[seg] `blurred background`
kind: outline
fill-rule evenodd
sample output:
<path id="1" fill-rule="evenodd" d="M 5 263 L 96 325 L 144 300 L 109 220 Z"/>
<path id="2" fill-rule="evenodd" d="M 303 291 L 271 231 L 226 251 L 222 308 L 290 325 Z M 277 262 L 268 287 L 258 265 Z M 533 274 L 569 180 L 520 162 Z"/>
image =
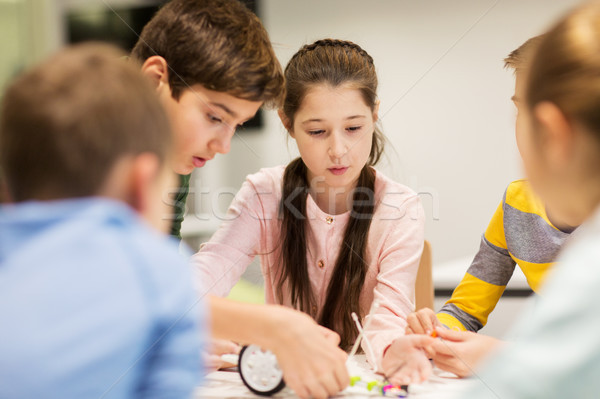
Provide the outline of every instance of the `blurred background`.
<path id="1" fill-rule="evenodd" d="M 379 170 L 419 193 L 426 213 L 426 237 L 432 244 L 437 307 L 461 278 L 478 248 L 481 235 L 499 202 L 507 184 L 523 175 L 514 136 L 514 108 L 510 100 L 514 89 L 514 75 L 503 68 L 503 58 L 529 38 L 543 32 L 555 18 L 578 2 L 573 0 L 301 0 L 255 0 L 247 3 L 260 17 L 268 31 L 282 66 L 302 44 L 326 37 L 355 41 L 374 57 L 379 77 L 380 118 L 389 142 Z M 95 38 L 108 40 L 127 48 L 133 45 L 141 28 L 163 2 L 156 0 L 0 0 L 0 82 L 1 88 L 18 71 L 68 43 Z M 274 110 L 264 110 L 254 127 L 244 128 L 234 137 L 230 154 L 218 157 L 195 172 L 183 231 L 190 246 L 195 249 L 214 232 L 229 203 L 246 176 L 262 168 L 286 163 L 297 155 L 293 140 L 288 140 Z M 510 322 L 493 316 L 487 328 L 492 335 L 500 335 Z M 504 300 L 508 315 L 522 306 L 522 294 Z M 260 285 L 260 273 L 255 264 L 245 276 L 253 283 Z M 527 286 L 521 275 L 511 285 L 516 292 Z"/>

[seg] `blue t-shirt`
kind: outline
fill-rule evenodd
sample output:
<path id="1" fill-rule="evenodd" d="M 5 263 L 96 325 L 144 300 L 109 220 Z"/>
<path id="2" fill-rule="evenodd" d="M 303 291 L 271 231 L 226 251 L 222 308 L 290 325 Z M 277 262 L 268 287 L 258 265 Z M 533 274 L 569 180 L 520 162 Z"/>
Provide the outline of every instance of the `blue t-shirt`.
<path id="1" fill-rule="evenodd" d="M 187 398 L 200 382 L 201 370 L 200 355 L 204 306 L 198 302 L 193 292 L 187 261 L 180 255 L 175 241 L 154 231 L 124 204 L 106 199 L 90 198 L 48 202 L 30 202 L 0 207 L 0 398 Z"/>

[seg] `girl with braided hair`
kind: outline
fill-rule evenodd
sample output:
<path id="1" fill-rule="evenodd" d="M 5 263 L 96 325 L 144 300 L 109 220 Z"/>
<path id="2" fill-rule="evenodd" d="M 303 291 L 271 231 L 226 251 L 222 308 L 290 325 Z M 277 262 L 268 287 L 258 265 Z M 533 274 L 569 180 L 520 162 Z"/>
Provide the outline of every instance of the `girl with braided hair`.
<path id="1" fill-rule="evenodd" d="M 424 216 L 418 196 L 410 189 L 393 181 L 374 169 L 383 152 L 384 137 L 378 125 L 377 77 L 372 57 L 357 44 L 348 41 L 325 39 L 303 46 L 290 60 L 285 70 L 286 96 L 279 114 L 285 128 L 298 146 L 300 157 L 285 166 L 264 169 L 249 176 L 230 206 L 226 220 L 208 243 L 204 244 L 192 260 L 197 277 L 212 295 L 226 296 L 255 256 L 259 256 L 265 281 L 265 298 L 267 302 L 292 307 L 311 315 L 319 324 L 339 333 L 341 347 L 348 351 L 358 334 L 351 315 L 354 311 L 368 326 L 362 345 L 371 364 L 381 370 L 386 350 L 397 340 L 403 338 L 407 315 L 414 309 L 414 285 L 424 241 Z M 375 299 L 380 305 L 365 321 Z M 419 352 L 427 365 L 425 355 Z"/>

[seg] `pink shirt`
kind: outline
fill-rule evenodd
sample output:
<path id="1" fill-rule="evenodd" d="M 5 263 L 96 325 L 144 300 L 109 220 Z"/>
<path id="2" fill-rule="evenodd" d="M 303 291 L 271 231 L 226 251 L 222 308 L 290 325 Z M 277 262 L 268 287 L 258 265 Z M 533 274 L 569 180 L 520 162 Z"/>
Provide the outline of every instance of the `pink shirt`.
<path id="1" fill-rule="evenodd" d="M 407 315 L 414 310 L 414 290 L 417 271 L 424 243 L 424 215 L 418 196 L 410 189 L 376 172 L 375 197 L 376 205 L 370 228 L 366 252 L 367 271 L 360 299 L 361 313 L 366 316 L 375 297 L 379 299 L 380 307 L 374 316 L 366 335 L 371 343 L 374 355 L 370 355 L 363 341 L 363 346 L 371 364 L 379 368 L 384 349 L 397 337 L 404 335 Z M 204 286 L 201 296 L 207 293 L 219 296 L 226 296 L 256 255 L 260 257 L 262 273 L 265 279 L 265 299 L 267 303 L 276 303 L 277 271 L 280 266 L 277 252 L 280 236 L 280 222 L 278 215 L 284 166 L 259 170 L 257 174 L 249 175 L 232 202 L 225 220 L 209 242 L 202 245 L 199 252 L 192 257 L 192 263 L 198 288 Z M 309 195 L 307 199 L 307 247 L 308 273 L 317 302 L 317 308 L 311 313 L 319 315 L 324 304 L 328 285 L 344 235 L 344 231 L 351 212 L 332 216 L 323 212 Z M 292 306 L 284 288 L 284 305 Z"/>

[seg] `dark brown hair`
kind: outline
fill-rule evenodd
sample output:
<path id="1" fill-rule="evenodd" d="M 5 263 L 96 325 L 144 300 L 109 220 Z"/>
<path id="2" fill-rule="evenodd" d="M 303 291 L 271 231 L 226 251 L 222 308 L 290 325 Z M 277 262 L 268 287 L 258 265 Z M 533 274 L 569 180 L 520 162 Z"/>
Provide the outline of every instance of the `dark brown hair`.
<path id="1" fill-rule="evenodd" d="M 541 102 L 548 101 L 553 103 L 569 118 L 582 124 L 600 140 L 600 3 L 594 2 L 577 8 L 563 18 L 546 34 L 533 58 L 527 80 L 526 95 L 526 103 L 531 110 Z"/>
<path id="2" fill-rule="evenodd" d="M 504 60 L 504 67 L 512 69 L 516 72 L 520 71 L 526 68 L 533 54 L 539 45 L 545 35 L 539 35 L 529 39 L 516 49 L 511 52 Z"/>
<path id="3" fill-rule="evenodd" d="M 132 57 L 141 62 L 152 56 L 158 55 L 165 59 L 169 67 L 169 84 L 174 98 L 178 99 L 183 90 L 199 83 L 208 89 L 227 93 L 238 98 L 254 101 L 261 101 L 278 108 L 283 96 L 284 81 L 281 66 L 274 53 L 267 33 L 259 19 L 238 0 L 173 0 L 163 6 L 144 28 L 137 43 L 132 51 Z"/>
<path id="4" fill-rule="evenodd" d="M 371 167 L 378 162 L 383 150 L 384 138 L 377 126 L 373 135 L 371 151 L 367 163 L 361 171 L 353 197 L 353 204 L 350 217 L 327 291 L 324 307 L 318 320 L 320 324 L 337 332 L 341 338 L 340 347 L 348 348 L 357 335 L 351 316 L 353 311 L 361 316 L 359 301 L 368 266 L 365 260 L 368 234 L 375 205 L 373 196 L 376 171 Z M 367 105 L 374 111 L 377 100 L 377 77 L 373 61 L 370 55 L 354 42 L 326 39 L 302 47 L 292 58 L 285 69 L 286 89 L 283 111 L 293 126 L 294 117 L 309 89 L 315 86 L 324 84 L 336 87 L 347 85 L 359 91 Z M 284 172 L 281 208 L 282 218 L 281 232 L 282 236 L 281 258 L 283 267 L 279 280 L 278 296 L 282 301 L 282 286 L 288 285 L 293 306 L 316 317 L 312 310 L 315 300 L 309 281 L 306 248 L 306 202 L 308 193 L 307 168 L 300 157 L 289 164 Z M 290 199 L 290 206 L 286 206 L 286 199 Z"/>
<path id="5" fill-rule="evenodd" d="M 17 78 L 8 88 L 3 99 L 0 117 L 0 168 L 3 172 L 10 199 L 15 201 L 55 199 L 96 195 L 117 161 L 125 156 L 148 152 L 155 153 L 163 163 L 172 146 L 168 120 L 151 84 L 139 71 L 139 66 L 124 62 L 121 58 L 123 54 L 112 46 L 97 44 L 84 44 L 65 49 Z"/>

